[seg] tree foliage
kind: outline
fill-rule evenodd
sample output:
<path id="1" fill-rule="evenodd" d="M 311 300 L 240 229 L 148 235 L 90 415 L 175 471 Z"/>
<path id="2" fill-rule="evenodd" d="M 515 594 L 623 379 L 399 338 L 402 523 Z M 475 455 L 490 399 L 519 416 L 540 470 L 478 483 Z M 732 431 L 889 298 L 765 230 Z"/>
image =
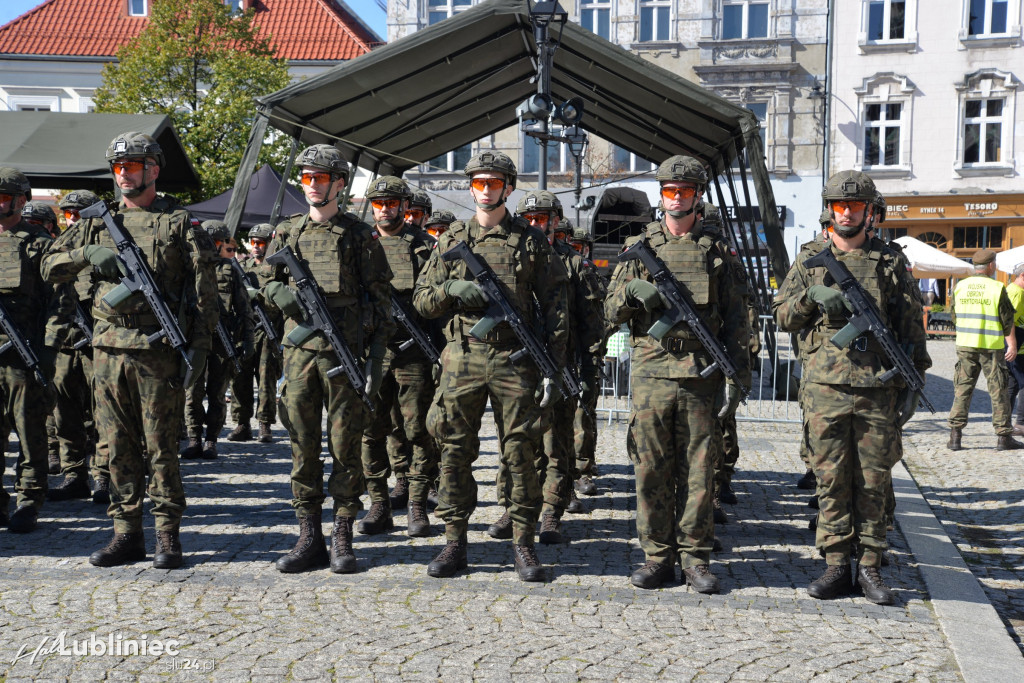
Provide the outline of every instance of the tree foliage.
<path id="1" fill-rule="evenodd" d="M 213 196 L 232 188 L 256 109 L 254 98 L 280 89 L 290 82 L 285 60 L 277 59 L 270 39 L 259 35 L 252 9 L 237 15 L 221 0 L 157 0 L 151 4 L 151 19 L 144 31 L 117 51 L 118 62 L 103 67 L 103 83 L 94 97 L 98 112 L 169 115 L 202 181 L 202 190 L 193 194 L 192 201 Z M 260 160 L 283 169 L 286 152 L 284 141 L 264 145 Z"/>

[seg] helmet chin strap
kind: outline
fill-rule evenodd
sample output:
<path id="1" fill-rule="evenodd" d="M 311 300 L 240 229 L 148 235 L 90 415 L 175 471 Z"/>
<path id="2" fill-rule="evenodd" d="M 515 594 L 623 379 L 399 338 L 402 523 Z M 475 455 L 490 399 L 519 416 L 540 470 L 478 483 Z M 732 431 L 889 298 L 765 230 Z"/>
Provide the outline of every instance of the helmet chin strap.
<path id="1" fill-rule="evenodd" d="M 836 233 L 845 238 L 850 238 L 856 236 L 866 226 L 868 218 L 868 214 L 866 211 L 864 216 L 859 224 L 850 228 L 842 229 L 833 219 L 833 228 Z"/>
<path id="2" fill-rule="evenodd" d="M 121 194 L 126 197 L 133 198 L 139 196 L 155 183 L 155 181 L 146 182 L 146 169 L 147 167 L 144 162 L 142 173 L 142 182 L 141 186 L 127 190 L 121 190 Z"/>
<path id="3" fill-rule="evenodd" d="M 685 211 L 673 210 L 666 210 L 667 215 L 677 219 L 685 217 L 694 213 L 694 208 Z"/>
<path id="4" fill-rule="evenodd" d="M 474 200 L 476 206 L 481 209 L 490 212 L 499 208 L 506 202 L 505 191 L 508 186 L 507 181 L 503 181 L 503 183 L 499 198 L 496 203 L 487 203 L 476 201 Z"/>

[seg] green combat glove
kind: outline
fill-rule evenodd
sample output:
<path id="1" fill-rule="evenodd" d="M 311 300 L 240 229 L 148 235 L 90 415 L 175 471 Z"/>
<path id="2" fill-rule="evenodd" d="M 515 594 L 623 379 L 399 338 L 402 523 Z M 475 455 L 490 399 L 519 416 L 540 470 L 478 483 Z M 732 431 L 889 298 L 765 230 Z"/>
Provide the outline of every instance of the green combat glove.
<path id="1" fill-rule="evenodd" d="M 364 389 L 366 396 L 372 400 L 376 398 L 383 381 L 383 360 L 372 356 L 367 359 L 365 367 L 366 383 Z"/>
<path id="2" fill-rule="evenodd" d="M 482 308 L 487 305 L 487 300 L 486 296 L 481 288 L 473 282 L 466 280 L 447 280 L 444 285 L 444 289 L 445 293 L 460 300 L 465 307 L 470 308 Z"/>
<path id="3" fill-rule="evenodd" d="M 246 289 L 250 301 L 257 301 L 260 291 L 259 289 L 247 286 Z"/>
<path id="4" fill-rule="evenodd" d="M 844 313 L 852 310 L 852 308 L 840 291 L 821 285 L 813 285 L 807 291 L 806 295 L 808 299 L 820 305 L 828 317 L 839 317 Z"/>
<path id="5" fill-rule="evenodd" d="M 83 254 L 86 260 L 103 276 L 110 279 L 114 279 L 123 274 L 121 270 L 121 265 L 116 253 L 109 248 L 104 246 L 91 244 L 83 247 Z"/>
<path id="6" fill-rule="evenodd" d="M 278 281 L 274 281 L 267 284 L 264 291 L 266 297 L 289 318 L 300 320 L 304 319 L 304 313 L 296 294 L 288 285 Z"/>
<path id="7" fill-rule="evenodd" d="M 896 423 L 901 430 L 915 413 L 920 400 L 920 394 L 915 391 L 911 391 L 905 387 L 900 393 L 898 397 Z"/>
<path id="8" fill-rule="evenodd" d="M 648 281 L 639 278 L 635 278 L 626 283 L 625 290 L 628 300 L 634 302 L 643 308 L 648 311 L 652 311 L 662 308 L 668 308 L 656 286 Z"/>
<path id="9" fill-rule="evenodd" d="M 715 407 L 718 419 L 726 419 L 735 413 L 742 398 L 741 392 L 739 388 L 736 384 L 727 381 L 723 386 L 722 391 L 715 402 Z"/>

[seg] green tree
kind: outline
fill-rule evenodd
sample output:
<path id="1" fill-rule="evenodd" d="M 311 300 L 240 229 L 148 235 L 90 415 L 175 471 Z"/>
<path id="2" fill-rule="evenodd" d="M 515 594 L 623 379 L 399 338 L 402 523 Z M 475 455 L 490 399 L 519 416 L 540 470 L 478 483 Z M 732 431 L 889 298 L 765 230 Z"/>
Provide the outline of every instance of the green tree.
<path id="1" fill-rule="evenodd" d="M 150 24 L 135 38 L 118 49 L 117 62 L 103 67 L 103 84 L 96 92 L 95 101 L 98 112 L 164 114 L 172 119 L 181 140 L 202 181 L 202 190 L 191 195 L 192 202 L 213 196 L 232 188 L 256 109 L 253 99 L 287 86 L 290 79 L 285 61 L 277 58 L 270 39 L 259 34 L 252 9 L 237 15 L 221 0 L 156 0 L 152 5 Z M 283 170 L 287 151 L 284 139 L 264 145 L 259 163 L 268 162 Z"/>

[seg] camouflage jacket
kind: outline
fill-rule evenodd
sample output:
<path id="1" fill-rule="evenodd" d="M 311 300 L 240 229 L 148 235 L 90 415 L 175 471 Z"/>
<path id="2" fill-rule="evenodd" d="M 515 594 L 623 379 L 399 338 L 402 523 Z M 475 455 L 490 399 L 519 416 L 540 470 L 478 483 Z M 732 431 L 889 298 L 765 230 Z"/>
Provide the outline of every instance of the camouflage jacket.
<path id="1" fill-rule="evenodd" d="M 258 263 L 251 255 L 247 254 L 238 258 L 239 264 L 246 275 L 245 280 L 245 287 L 259 289 L 260 285 L 260 270 L 263 262 Z M 271 325 L 277 333 L 278 343 L 280 342 L 283 331 L 283 316 L 279 310 L 260 301 L 263 306 Z M 266 335 L 262 326 L 258 323 L 254 307 L 250 305 L 254 330 L 254 340 L 258 343 L 262 342 Z"/>
<path id="2" fill-rule="evenodd" d="M 285 246 L 290 246 L 312 275 L 326 299 L 333 318 L 351 352 L 358 358 L 371 349 L 383 356 L 387 343 L 395 332 L 395 323 L 391 315 L 390 299 L 392 274 L 385 254 L 372 228 L 352 214 L 340 212 L 324 223 L 313 222 L 308 214 L 294 215 L 277 226 L 274 239 L 268 247 L 267 254 L 271 255 Z M 292 277 L 282 265 L 271 266 L 265 259 L 259 271 L 263 288 L 272 280 L 295 285 Z M 332 349 L 323 334 L 314 334 L 301 344 L 301 348 L 324 352 Z M 294 330 L 300 321 L 289 318 L 285 320 L 285 336 Z M 274 305 L 263 297 L 268 309 L 274 309 Z M 285 338 L 283 342 L 286 346 L 291 343 Z"/>
<path id="3" fill-rule="evenodd" d="M 41 259 L 53 241 L 50 235 L 41 227 L 33 226 L 23 220 L 12 228 L 0 231 L 0 301 L 17 327 L 38 353 L 42 347 L 48 316 L 54 314 L 53 289 L 40 275 Z M 12 349 L 0 362 L 7 364 L 18 357 Z M 6 334 L 0 333 L 0 344 L 6 343 L 9 339 Z"/>
<path id="4" fill-rule="evenodd" d="M 751 373 L 747 345 L 750 335 L 743 298 L 745 287 L 737 282 L 734 271 L 736 256 L 731 248 L 718 233 L 704 230 L 699 219 L 690 232 L 680 237 L 673 236 L 660 221 L 647 224 L 644 234 L 627 239 L 624 249 L 642 239 L 646 240 L 691 297 L 697 310 L 738 368 L 741 383 L 749 385 Z M 650 273 L 638 259 L 619 263 L 613 273 L 605 306 L 606 323 L 617 328 L 622 323 L 628 323 L 633 353 L 633 374 L 639 377 L 678 378 L 698 378 L 702 370 L 711 364 L 710 356 L 685 324 L 678 322 L 659 343 L 646 332 L 664 314 L 663 310 L 649 312 L 635 304 L 626 293 L 626 285 L 636 277 L 651 281 Z"/>
<path id="5" fill-rule="evenodd" d="M 595 268 L 589 259 L 585 259 L 571 246 L 560 240 L 556 240 L 553 245 L 554 250 L 561 260 L 568 274 L 568 319 L 574 323 L 569 326 L 569 347 L 576 358 L 576 365 L 584 367 L 598 367 L 604 358 L 606 342 L 603 314 L 603 306 L 606 290 Z"/>
<path id="6" fill-rule="evenodd" d="M 818 251 L 806 250 L 800 253 L 782 285 L 773 305 L 773 313 L 781 331 L 798 332 L 803 362 L 802 381 L 808 384 L 828 384 L 870 388 L 884 386 L 877 377 L 890 365 L 873 334 L 862 336 L 848 348 L 838 349 L 828 340 L 847 324 L 846 316 L 832 317 L 822 315 L 817 305 L 806 297 L 810 286 L 820 284 L 839 289 L 825 268 L 807 269 L 804 263 Z M 876 238 L 872 238 L 861 247 L 850 252 L 840 251 L 830 239 L 822 248 L 830 248 L 837 258 L 845 264 L 876 303 L 883 318 L 900 343 L 911 348 L 911 357 L 921 376 L 931 364 L 925 345 L 926 340 L 920 306 L 914 293 L 909 290 L 897 254 Z M 902 380 L 898 377 L 885 386 L 903 386 Z"/>
<path id="7" fill-rule="evenodd" d="M 114 213 L 114 218 L 135 240 L 152 272 L 166 304 L 179 323 L 192 348 L 210 351 L 212 347 L 212 333 L 219 316 L 215 268 L 216 254 L 213 242 L 188 211 L 168 197 L 157 197 L 149 208 L 128 208 L 121 204 Z M 73 282 L 80 300 L 92 302 L 94 346 L 122 349 L 149 349 L 154 347 L 146 338 L 160 329 L 143 295 L 137 292 L 113 308 L 101 301 L 120 281 L 105 278 L 94 270 L 84 254 L 85 245 L 99 244 L 116 251 L 116 247 L 100 218 L 79 220 L 56 240 L 43 260 L 42 275 L 53 284 Z M 166 345 L 166 340 L 159 340 L 155 345 Z"/>
<path id="8" fill-rule="evenodd" d="M 442 325 L 447 341 L 461 341 L 469 336 L 469 331 L 484 315 L 484 309 L 463 309 L 455 298 L 445 292 L 444 285 L 449 280 L 461 279 L 472 280 L 464 261 L 443 261 L 442 254 L 462 240 L 492 268 L 507 295 L 525 319 L 532 319 L 533 299 L 539 304 L 548 347 L 557 366 L 564 366 L 566 360 L 568 329 L 566 284 L 568 276 L 560 259 L 556 257 L 543 233 L 507 212 L 500 224 L 484 231 L 474 217 L 466 221 L 455 221 L 441 237 L 416 285 L 413 300 L 417 312 L 427 318 L 443 318 Z M 514 334 L 507 323 L 500 323 L 487 337 L 491 341 L 515 344 Z"/>
<path id="9" fill-rule="evenodd" d="M 215 266 L 220 303 L 221 321 L 234 344 L 236 353 L 240 354 L 246 343 L 254 346 L 254 315 L 245 282 L 232 266 L 230 258 L 219 258 Z"/>
<path id="10" fill-rule="evenodd" d="M 438 340 L 434 325 L 420 316 L 412 305 L 412 301 L 416 280 L 425 267 L 437 242 L 435 238 L 420 228 L 405 222 L 400 231 L 392 236 L 376 233 L 387 258 L 388 264 L 393 274 L 391 285 L 393 293 L 404 305 L 413 318 L 413 322 L 431 336 L 436 346 Z M 390 348 L 389 357 L 394 355 L 397 346 L 409 340 L 410 336 L 401 324 L 396 322 L 396 333 L 389 343 Z M 421 353 L 414 344 L 406 349 L 406 353 L 414 354 Z"/>

